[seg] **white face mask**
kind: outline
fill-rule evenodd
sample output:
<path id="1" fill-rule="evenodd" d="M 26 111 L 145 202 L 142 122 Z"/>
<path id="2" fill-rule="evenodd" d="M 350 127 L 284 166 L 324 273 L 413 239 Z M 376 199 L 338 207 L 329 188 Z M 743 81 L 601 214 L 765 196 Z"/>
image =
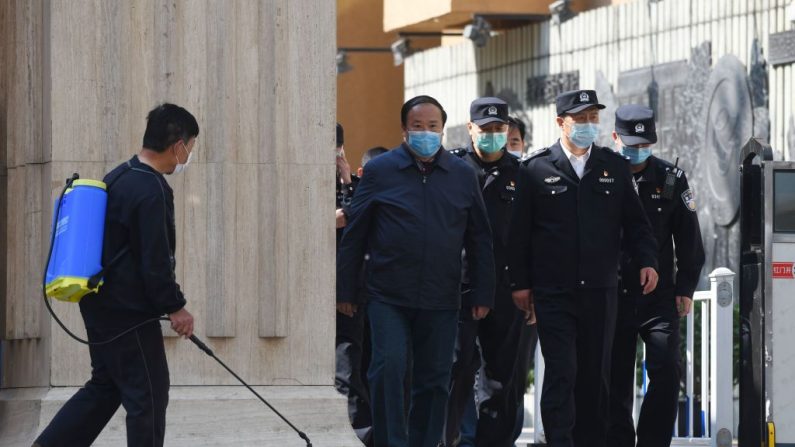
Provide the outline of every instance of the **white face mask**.
<path id="1" fill-rule="evenodd" d="M 523 154 L 522 151 L 507 151 L 510 153 L 514 155 L 519 158 L 522 158 Z"/>
<path id="2" fill-rule="evenodd" d="M 177 164 L 172 174 L 178 174 L 184 172 L 184 171 L 190 163 L 193 154 L 191 151 L 189 154 L 183 142 L 183 148 L 188 155 L 186 162 L 183 164 L 179 163 L 179 160 L 175 153 L 175 157 L 177 160 Z"/>

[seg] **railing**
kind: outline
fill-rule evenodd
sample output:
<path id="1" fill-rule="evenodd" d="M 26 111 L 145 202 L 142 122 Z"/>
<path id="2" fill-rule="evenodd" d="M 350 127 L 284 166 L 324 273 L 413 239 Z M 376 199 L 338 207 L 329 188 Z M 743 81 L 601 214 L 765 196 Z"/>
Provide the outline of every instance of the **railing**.
<path id="1" fill-rule="evenodd" d="M 685 392 L 685 428 L 682 434 L 678 429 L 678 422 L 673 428 L 675 436 L 671 446 L 684 446 L 699 445 L 717 447 L 727 447 L 732 445 L 733 436 L 733 341 L 734 273 L 726 268 L 718 268 L 710 274 L 710 290 L 695 292 L 694 307 L 686 319 L 685 360 L 686 387 Z M 535 366 L 535 387 L 533 415 L 533 429 L 524 431 L 516 445 L 545 444 L 544 433 L 540 413 L 540 391 L 543 385 L 544 363 L 540 348 L 536 349 Z M 696 306 L 700 306 L 701 322 L 701 362 L 701 412 L 694 415 L 695 314 Z M 694 417 L 699 417 L 704 428 L 702 436 L 694 437 Z M 643 392 L 647 381 L 644 367 Z"/>

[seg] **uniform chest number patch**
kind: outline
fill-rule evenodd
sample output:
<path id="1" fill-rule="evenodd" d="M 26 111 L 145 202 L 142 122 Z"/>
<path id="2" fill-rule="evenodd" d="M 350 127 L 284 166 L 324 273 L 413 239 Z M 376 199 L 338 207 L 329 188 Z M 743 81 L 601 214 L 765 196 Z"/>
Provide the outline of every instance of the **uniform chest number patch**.
<path id="1" fill-rule="evenodd" d="M 682 193 L 681 197 L 685 205 L 690 211 L 695 212 L 696 210 L 696 206 L 693 192 L 689 189 L 688 189 Z"/>

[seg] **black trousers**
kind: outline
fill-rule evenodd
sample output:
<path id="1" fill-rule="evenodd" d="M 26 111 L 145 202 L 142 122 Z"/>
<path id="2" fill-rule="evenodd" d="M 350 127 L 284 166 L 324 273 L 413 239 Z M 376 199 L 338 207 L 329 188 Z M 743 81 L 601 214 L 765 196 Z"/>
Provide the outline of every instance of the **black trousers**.
<path id="1" fill-rule="evenodd" d="M 514 381 L 514 397 L 516 401 L 516 421 L 514 429 L 514 439 L 518 439 L 521 434 L 524 424 L 524 396 L 529 386 L 528 377 L 530 370 L 534 368 L 535 352 L 538 340 L 537 327 L 535 324 L 523 327 L 518 350 L 516 370 L 516 377 Z"/>
<path id="2" fill-rule="evenodd" d="M 656 292 L 647 296 L 620 295 L 615 339 L 613 347 L 610 407 L 609 445 L 617 447 L 635 447 L 635 430 L 632 412 L 635 397 L 634 382 L 637 337 L 640 336 L 646 345 L 646 367 L 649 378 L 649 384 L 642 404 L 637 427 L 637 447 L 670 447 L 676 417 L 681 375 L 679 323 L 673 290 Z"/>
<path id="3" fill-rule="evenodd" d="M 473 398 L 473 387 L 476 373 L 480 367 L 482 357 L 484 364 L 484 374 L 479 383 L 479 395 L 486 397 L 478 404 L 479 411 L 475 442 L 477 446 L 502 447 L 512 447 L 515 439 L 514 435 L 518 409 L 520 400 L 516 395 L 522 387 L 527 378 L 518 374 L 518 365 L 526 362 L 527 352 L 520 352 L 520 347 L 528 345 L 525 339 L 529 336 L 523 316 L 513 303 L 509 289 L 500 287 L 495 294 L 495 308 L 481 321 L 472 320 L 471 309 L 463 309 L 459 317 L 455 356 L 451 376 L 450 396 L 447 407 L 444 445 L 455 445 L 459 437 L 461 424 L 466 407 Z"/>
<path id="4" fill-rule="evenodd" d="M 166 411 L 170 381 L 162 333 L 158 321 L 142 327 L 109 344 L 89 347 L 92 369 L 91 378 L 59 411 L 49 425 L 35 441 L 43 447 L 77 447 L 90 446 L 98 436 L 121 404 L 126 411 L 127 445 L 131 447 L 163 447 L 166 421 Z M 86 330 L 90 341 L 100 341 L 109 339 L 125 329 L 90 329 Z"/>
<path id="5" fill-rule="evenodd" d="M 546 365 L 540 407 L 548 447 L 605 447 L 608 418 L 608 398 L 610 379 L 611 351 L 616 318 L 616 290 L 612 288 L 579 288 L 537 287 L 533 290 L 540 345 Z"/>
<path id="6" fill-rule="evenodd" d="M 365 305 L 360 305 L 358 310 L 352 318 L 338 312 L 336 314 L 336 358 L 335 389 L 348 398 L 348 413 L 350 422 L 355 432 L 364 445 L 372 446 L 372 422 L 369 391 L 366 379 L 366 374 L 370 359 L 369 326 L 366 320 L 366 309 Z"/>

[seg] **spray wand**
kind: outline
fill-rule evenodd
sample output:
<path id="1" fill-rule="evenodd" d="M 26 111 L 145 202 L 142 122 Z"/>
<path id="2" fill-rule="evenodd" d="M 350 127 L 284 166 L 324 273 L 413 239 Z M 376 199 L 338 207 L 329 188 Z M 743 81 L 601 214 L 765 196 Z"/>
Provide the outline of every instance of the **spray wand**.
<path id="1" fill-rule="evenodd" d="M 229 367 L 214 354 L 214 353 L 204 342 L 194 335 L 191 335 L 189 338 L 196 346 L 218 362 L 222 366 L 233 376 L 257 397 L 299 435 L 299 437 L 305 441 L 307 447 L 312 447 L 311 442 L 307 435 L 296 427 L 284 416 L 269 403 Z"/>
<path id="2" fill-rule="evenodd" d="M 89 341 L 81 338 L 68 329 L 64 323 L 59 319 L 50 304 L 46 293 L 47 273 L 46 271 L 51 261 L 56 231 L 53 227 L 44 275 L 42 282 L 42 290 L 45 306 L 53 318 L 62 329 L 66 332 L 68 336 L 82 344 L 94 346 L 105 345 L 113 342 L 125 335 L 147 324 L 157 321 L 171 321 L 166 317 L 160 317 L 148 319 L 125 330 L 113 337 L 109 339 L 101 341 Z M 214 353 L 204 342 L 192 334 L 189 338 L 198 348 L 214 359 L 241 383 L 256 396 L 270 409 L 298 434 L 300 438 L 306 442 L 306 447 L 313 447 L 308 436 L 294 425 L 259 394 L 238 375 L 214 354 Z M 60 217 L 61 206 L 65 192 L 70 188 L 75 180 L 79 179 L 79 175 L 76 173 L 66 180 L 66 184 L 60 194 L 54 215 L 54 222 L 58 222 Z M 102 277 L 99 273 L 96 277 Z"/>

